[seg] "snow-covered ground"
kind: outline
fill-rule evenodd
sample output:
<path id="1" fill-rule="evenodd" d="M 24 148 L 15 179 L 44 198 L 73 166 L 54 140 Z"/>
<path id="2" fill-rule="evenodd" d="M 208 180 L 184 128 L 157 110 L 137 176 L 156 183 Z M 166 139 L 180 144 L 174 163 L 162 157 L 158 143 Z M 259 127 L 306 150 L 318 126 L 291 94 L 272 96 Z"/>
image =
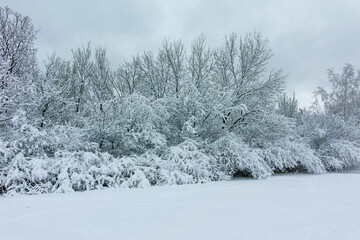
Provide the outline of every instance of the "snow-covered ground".
<path id="1" fill-rule="evenodd" d="M 225 240 L 232 239 L 264 239 L 288 240 L 297 239 L 356 240 L 360 239 L 360 170 L 347 173 L 335 173 L 319 175 L 294 175 L 290 174 L 275 176 L 265 180 L 249 180 L 239 179 L 227 182 L 220 182 L 192 185 L 161 187 L 153 187 L 145 189 L 132 189 L 104 190 L 63 194 L 54 194 L 30 196 L 0 197 L 0 239 L 5 240 L 17 239 L 21 240 L 82 239 L 118 239 L 154 239 L 158 240 L 187 239 Z"/>

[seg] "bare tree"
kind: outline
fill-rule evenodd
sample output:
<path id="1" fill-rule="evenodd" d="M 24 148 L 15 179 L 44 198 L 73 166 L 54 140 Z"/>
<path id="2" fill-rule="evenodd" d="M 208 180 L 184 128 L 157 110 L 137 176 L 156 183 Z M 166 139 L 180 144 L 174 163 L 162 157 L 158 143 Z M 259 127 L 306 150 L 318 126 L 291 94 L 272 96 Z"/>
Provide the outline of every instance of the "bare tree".
<path id="1" fill-rule="evenodd" d="M 161 54 L 162 54 L 166 57 L 167 61 L 168 64 L 171 71 L 172 82 L 174 86 L 176 97 L 179 97 L 180 90 L 181 90 L 184 78 L 185 70 L 186 72 L 185 59 L 185 51 L 184 44 L 179 40 L 175 41 L 171 41 L 167 39 L 165 39 L 161 50 Z"/>
<path id="2" fill-rule="evenodd" d="M 240 75 L 239 84 L 243 84 L 247 81 L 255 81 L 259 78 L 263 76 L 266 71 L 269 61 L 273 55 L 269 47 L 269 43 L 268 39 L 263 39 L 261 34 L 258 31 L 253 33 L 248 33 L 244 38 L 240 38 L 239 49 L 239 59 Z"/>
<path id="3" fill-rule="evenodd" d="M 141 79 L 142 78 L 141 67 L 140 57 L 136 56 L 135 58 L 134 56 L 131 62 L 125 62 L 122 67 L 121 65 L 117 71 L 117 78 L 119 82 L 120 80 L 122 87 L 123 85 L 123 92 L 126 88 L 126 94 L 129 95 L 133 94 L 136 90 L 138 90 Z"/>
<path id="4" fill-rule="evenodd" d="M 229 37 L 225 37 L 225 44 L 219 48 L 215 50 L 214 55 L 215 64 L 214 73 L 215 77 L 222 87 L 231 87 L 236 81 L 237 76 L 235 66 L 237 48 L 236 47 L 237 35 L 233 33 Z"/>
<path id="5" fill-rule="evenodd" d="M 200 36 L 196 38 L 193 42 L 191 46 L 191 51 L 190 55 L 188 59 L 188 66 L 191 76 L 191 80 L 195 86 L 198 90 L 202 89 L 204 85 L 210 76 L 212 72 L 214 63 L 213 59 L 213 55 L 210 49 L 206 44 L 204 35 L 200 35 Z"/>
<path id="6" fill-rule="evenodd" d="M 171 76 L 170 68 L 167 62 L 167 58 L 164 54 L 160 52 L 157 56 L 157 58 L 154 57 L 152 52 L 145 52 L 142 57 L 142 69 L 144 80 L 144 88 L 143 92 L 146 93 L 150 92 L 149 96 L 150 95 L 157 99 L 165 97 L 168 90 Z"/>

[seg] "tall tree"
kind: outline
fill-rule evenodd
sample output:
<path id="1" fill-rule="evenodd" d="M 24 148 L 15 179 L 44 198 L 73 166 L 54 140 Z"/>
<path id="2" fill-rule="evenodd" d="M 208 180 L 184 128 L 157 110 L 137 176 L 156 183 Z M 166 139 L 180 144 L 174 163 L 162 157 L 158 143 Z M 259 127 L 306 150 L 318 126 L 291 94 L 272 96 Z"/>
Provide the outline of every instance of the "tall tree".
<path id="1" fill-rule="evenodd" d="M 184 45 L 180 40 L 174 41 L 170 41 L 169 39 L 165 39 L 163 43 L 162 49 L 160 50 L 161 52 L 165 57 L 167 61 L 167 63 L 170 69 L 172 82 L 174 89 L 174 90 L 176 97 L 179 97 L 180 92 L 183 85 L 184 80 L 184 76 L 186 72 L 185 57 L 185 53 L 186 54 Z"/>
<path id="2" fill-rule="evenodd" d="M 18 78 L 27 74 L 32 74 L 36 66 L 36 50 L 34 47 L 34 43 L 38 31 L 35 29 L 29 17 L 23 16 L 7 7 L 4 8 L 0 7 L 0 54 L 2 62 L 8 62 L 7 71 L 8 74 L 12 74 Z M 1 85 L 3 88 L 6 83 L 2 81 Z"/>
<path id="3" fill-rule="evenodd" d="M 350 64 L 345 64 L 340 74 L 331 69 L 328 70 L 328 78 L 331 84 L 331 90 L 327 92 L 325 88 L 320 87 L 314 92 L 319 95 L 320 95 L 325 107 L 325 111 L 330 114 L 334 114 L 339 116 L 345 120 L 347 120 L 352 117 L 354 117 L 360 120 L 360 69 L 356 70 L 354 66 Z"/>
<path id="4" fill-rule="evenodd" d="M 204 35 L 200 35 L 192 42 L 190 55 L 188 58 L 188 65 L 189 71 L 191 75 L 191 80 L 197 89 L 201 90 L 209 79 L 213 70 L 213 66 L 214 64 L 212 51 L 210 49 L 206 44 Z"/>
<path id="5" fill-rule="evenodd" d="M 143 54 L 141 58 L 142 59 L 141 63 L 142 63 L 141 67 L 142 69 L 144 82 L 143 85 L 144 88 L 142 92 L 147 96 L 148 95 L 152 96 L 156 99 L 165 97 L 169 89 L 169 84 L 171 76 L 170 68 L 167 62 L 166 56 L 163 53 L 159 52 L 155 58 L 154 55 L 151 51 L 148 51 Z"/>
<path id="6" fill-rule="evenodd" d="M 74 103 L 70 99 L 71 77 L 72 75 L 70 61 L 62 60 L 55 52 L 48 57 L 48 58 L 45 62 L 45 72 L 41 74 L 35 81 L 36 87 L 36 98 L 34 99 L 37 111 L 40 116 L 38 119 L 40 127 L 44 127 L 45 123 L 55 124 L 67 122 L 70 120 L 71 116 L 69 109 L 73 107 Z"/>
<path id="7" fill-rule="evenodd" d="M 116 76 L 117 74 L 117 80 L 121 82 L 120 83 L 122 86 L 122 90 L 125 95 L 129 95 L 133 94 L 136 90 L 139 90 L 139 87 L 140 81 L 142 77 L 141 66 L 140 57 L 136 56 L 137 57 L 133 57 L 131 62 L 125 62 L 118 70 Z"/>
<path id="8" fill-rule="evenodd" d="M 223 46 L 215 51 L 215 59 L 214 78 L 219 84 L 219 89 L 222 89 L 219 95 L 223 96 L 221 99 L 225 105 L 223 113 L 221 114 L 224 127 L 232 131 L 258 116 L 261 111 L 273 108 L 278 97 L 284 89 L 286 76 L 282 74 L 281 70 L 268 70 L 268 65 L 272 55 L 271 50 L 268 44 L 268 40 L 263 38 L 260 33 L 256 32 L 249 34 L 244 38 L 239 37 L 234 33 L 225 38 Z"/>
<path id="9" fill-rule="evenodd" d="M 72 89 L 75 105 L 75 112 L 79 113 L 82 109 L 85 102 L 85 97 L 91 76 L 92 72 L 91 52 L 90 43 L 85 47 L 80 48 L 72 51 L 73 55 L 73 72 L 72 81 L 73 81 L 72 85 L 73 89 Z"/>
<path id="10" fill-rule="evenodd" d="M 37 33 L 29 17 L 23 16 L 7 7 L 0 7 L 0 124 L 2 125 L 7 123 L 12 117 L 14 112 L 21 107 L 27 107 L 31 102 L 31 95 L 33 91 L 32 80 L 37 76 L 38 72 L 35 55 L 36 55 L 36 50 L 34 46 L 34 42 L 36 38 Z"/>

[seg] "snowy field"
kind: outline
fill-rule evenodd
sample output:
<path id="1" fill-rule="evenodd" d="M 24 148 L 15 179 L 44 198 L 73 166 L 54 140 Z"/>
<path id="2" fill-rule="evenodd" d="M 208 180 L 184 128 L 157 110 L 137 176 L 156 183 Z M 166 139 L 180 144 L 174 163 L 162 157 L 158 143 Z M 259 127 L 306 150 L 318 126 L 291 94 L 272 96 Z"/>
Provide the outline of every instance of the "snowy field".
<path id="1" fill-rule="evenodd" d="M 0 240 L 19 240 L 84 239 L 88 240 L 95 239 L 154 239 L 158 240 L 189 239 L 223 240 L 232 239 L 284 239 L 288 240 L 297 239 L 356 240 L 360 239 L 360 170 L 347 173 L 332 173 L 320 175 L 294 175 L 290 174 L 275 176 L 265 180 L 251 180 L 237 179 L 232 181 L 180 186 L 160 187 L 153 187 L 145 189 L 129 189 L 109 190 L 30 196 L 0 197 Z"/>

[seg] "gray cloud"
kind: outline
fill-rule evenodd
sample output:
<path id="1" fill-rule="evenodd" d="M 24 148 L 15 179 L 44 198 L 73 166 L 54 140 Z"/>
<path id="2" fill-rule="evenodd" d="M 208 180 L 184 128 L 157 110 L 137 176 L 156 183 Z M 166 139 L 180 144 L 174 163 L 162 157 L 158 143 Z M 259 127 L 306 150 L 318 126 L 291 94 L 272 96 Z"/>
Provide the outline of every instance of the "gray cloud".
<path id="1" fill-rule="evenodd" d="M 227 1 L 209 0 L 188 0 L 184 1 L 166 0 L 155 0 L 151 1 L 131 0 L 88 1 L 84 0 L 72 1 L 66 0 L 58 1 L 51 1 L 3 0 L 3 5 L 7 5 L 17 11 L 30 17 L 36 27 L 40 29 L 37 42 L 39 61 L 43 61 L 54 49 L 61 56 L 69 58 L 71 54 L 70 50 L 81 46 L 91 41 L 93 46 L 106 46 L 114 68 L 130 56 L 146 50 L 154 50 L 159 48 L 164 37 L 181 38 L 187 45 L 196 36 L 202 33 L 206 35 L 208 42 L 212 45 L 219 45 L 226 34 L 233 32 L 242 35 L 255 29 L 263 32 L 263 35 L 269 38 L 271 47 L 275 55 L 272 62 L 274 67 L 283 69 L 285 73 L 289 74 L 288 92 L 296 92 L 300 102 L 301 106 L 308 106 L 312 100 L 312 92 L 318 85 L 327 86 L 326 69 L 333 68 L 338 69 L 347 62 L 360 66 L 360 16 L 358 12 L 360 5 L 359 0 L 319 0 L 315 1 L 305 0 L 282 1 L 278 0 L 231 0 Z"/>

